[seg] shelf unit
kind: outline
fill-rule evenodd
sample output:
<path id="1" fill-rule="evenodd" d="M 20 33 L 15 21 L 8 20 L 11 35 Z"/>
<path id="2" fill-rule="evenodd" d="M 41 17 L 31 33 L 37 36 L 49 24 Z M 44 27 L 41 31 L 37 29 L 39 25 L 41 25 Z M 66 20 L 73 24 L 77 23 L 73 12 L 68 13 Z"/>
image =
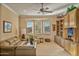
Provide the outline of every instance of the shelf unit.
<path id="1" fill-rule="evenodd" d="M 78 53 L 79 49 L 79 9 L 77 9 L 79 8 L 75 9 L 72 11 L 68 13 L 68 24 L 65 29 L 67 30 L 63 33 L 66 33 L 68 28 L 71 27 L 75 30 L 72 31 L 74 32 L 72 38 L 71 39 L 73 40 L 69 42 L 69 40 L 67 40 L 69 43 L 69 47 L 66 47 L 70 50 L 66 50 L 72 55 L 79 55 L 79 51 Z M 68 38 L 67 35 L 66 38 Z M 65 20 L 66 20 L 66 19 L 65 18 Z M 66 49 L 66 48 L 65 47 L 65 49 Z"/>
<path id="2" fill-rule="evenodd" d="M 56 21 L 57 27 L 56 25 L 57 31 L 56 29 L 57 32 L 56 33 L 59 37 L 59 21 Z"/>
<path id="3" fill-rule="evenodd" d="M 65 19 L 60 20 L 60 36 L 63 37 L 63 21 Z"/>
<path id="4" fill-rule="evenodd" d="M 58 33 L 56 35 L 55 42 L 59 44 L 61 47 L 62 45 L 64 49 L 72 55 L 78 55 L 79 57 L 79 9 L 78 8 L 71 11 L 65 15 L 63 20 L 57 20 L 56 26 L 57 24 L 57 29 L 56 33 Z M 74 32 L 72 38 L 71 39 L 73 40 L 69 40 L 67 32 L 68 30 L 68 28 L 73 28 L 74 29 L 73 32 Z M 61 40 L 61 38 L 62 38 L 62 39 Z"/>
<path id="5" fill-rule="evenodd" d="M 56 37 L 55 42 L 62 47 L 64 47 L 64 43 L 63 34 L 63 30 L 64 18 L 62 16 L 60 19 L 59 17 L 57 21 L 56 22 L 56 29 L 57 27 L 56 32 L 56 36 L 55 39 Z"/>
<path id="6" fill-rule="evenodd" d="M 64 19 L 62 18 L 58 18 L 60 19 L 56 21 L 57 26 L 56 24 L 57 31 L 56 29 L 56 35 L 59 36 L 63 37 L 63 23 Z"/>

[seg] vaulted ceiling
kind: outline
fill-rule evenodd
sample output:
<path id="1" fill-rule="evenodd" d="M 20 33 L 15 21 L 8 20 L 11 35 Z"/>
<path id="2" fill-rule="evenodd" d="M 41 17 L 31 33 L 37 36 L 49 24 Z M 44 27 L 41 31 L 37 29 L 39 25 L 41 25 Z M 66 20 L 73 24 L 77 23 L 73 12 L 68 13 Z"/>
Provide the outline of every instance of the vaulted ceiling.
<path id="1" fill-rule="evenodd" d="M 48 10 L 54 11 L 52 13 L 48 13 L 42 14 L 40 11 L 41 7 L 41 3 L 5 3 L 5 5 L 6 5 L 16 12 L 17 14 L 22 15 L 56 15 L 61 13 L 65 14 L 63 13 L 66 13 L 67 7 L 68 7 L 73 4 L 77 6 L 78 6 L 78 4 L 70 3 L 45 3 L 43 4 L 44 8 L 47 8 L 48 6 Z"/>

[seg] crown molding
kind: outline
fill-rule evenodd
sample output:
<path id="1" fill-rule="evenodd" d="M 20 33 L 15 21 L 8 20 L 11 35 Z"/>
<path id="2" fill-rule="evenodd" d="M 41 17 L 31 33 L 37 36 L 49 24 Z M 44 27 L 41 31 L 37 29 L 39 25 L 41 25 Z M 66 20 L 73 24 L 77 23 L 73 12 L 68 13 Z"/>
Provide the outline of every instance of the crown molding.
<path id="1" fill-rule="evenodd" d="M 15 14 L 18 15 L 13 9 L 6 5 L 7 4 L 2 3 L 2 5 L 9 9 L 11 11 Z"/>

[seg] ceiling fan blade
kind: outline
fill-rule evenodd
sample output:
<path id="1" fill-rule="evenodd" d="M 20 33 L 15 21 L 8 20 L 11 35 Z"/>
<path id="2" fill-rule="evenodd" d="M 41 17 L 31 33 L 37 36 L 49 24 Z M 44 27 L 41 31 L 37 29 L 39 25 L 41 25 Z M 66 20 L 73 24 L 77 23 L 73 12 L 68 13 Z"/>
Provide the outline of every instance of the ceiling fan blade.
<path id="1" fill-rule="evenodd" d="M 48 8 L 44 8 L 44 3 L 41 3 L 41 7 L 40 12 L 37 13 L 41 13 L 43 14 L 48 13 L 52 13 L 54 11 L 48 11 L 49 8 L 47 7 Z"/>
<path id="2" fill-rule="evenodd" d="M 36 13 L 40 13 L 38 14 L 42 13 L 44 13 L 39 11 Z"/>
<path id="3" fill-rule="evenodd" d="M 36 12 L 39 14 L 44 14 L 44 12 Z"/>
<path id="4" fill-rule="evenodd" d="M 44 11 L 42 12 L 52 13 L 54 11 Z"/>

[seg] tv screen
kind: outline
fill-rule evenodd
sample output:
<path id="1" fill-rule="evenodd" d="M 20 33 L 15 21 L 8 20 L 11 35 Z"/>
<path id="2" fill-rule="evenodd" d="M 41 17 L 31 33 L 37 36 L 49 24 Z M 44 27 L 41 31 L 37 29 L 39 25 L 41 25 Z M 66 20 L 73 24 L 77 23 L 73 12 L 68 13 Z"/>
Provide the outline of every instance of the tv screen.
<path id="1" fill-rule="evenodd" d="M 68 28 L 68 37 L 72 37 L 73 35 L 73 28 Z"/>

